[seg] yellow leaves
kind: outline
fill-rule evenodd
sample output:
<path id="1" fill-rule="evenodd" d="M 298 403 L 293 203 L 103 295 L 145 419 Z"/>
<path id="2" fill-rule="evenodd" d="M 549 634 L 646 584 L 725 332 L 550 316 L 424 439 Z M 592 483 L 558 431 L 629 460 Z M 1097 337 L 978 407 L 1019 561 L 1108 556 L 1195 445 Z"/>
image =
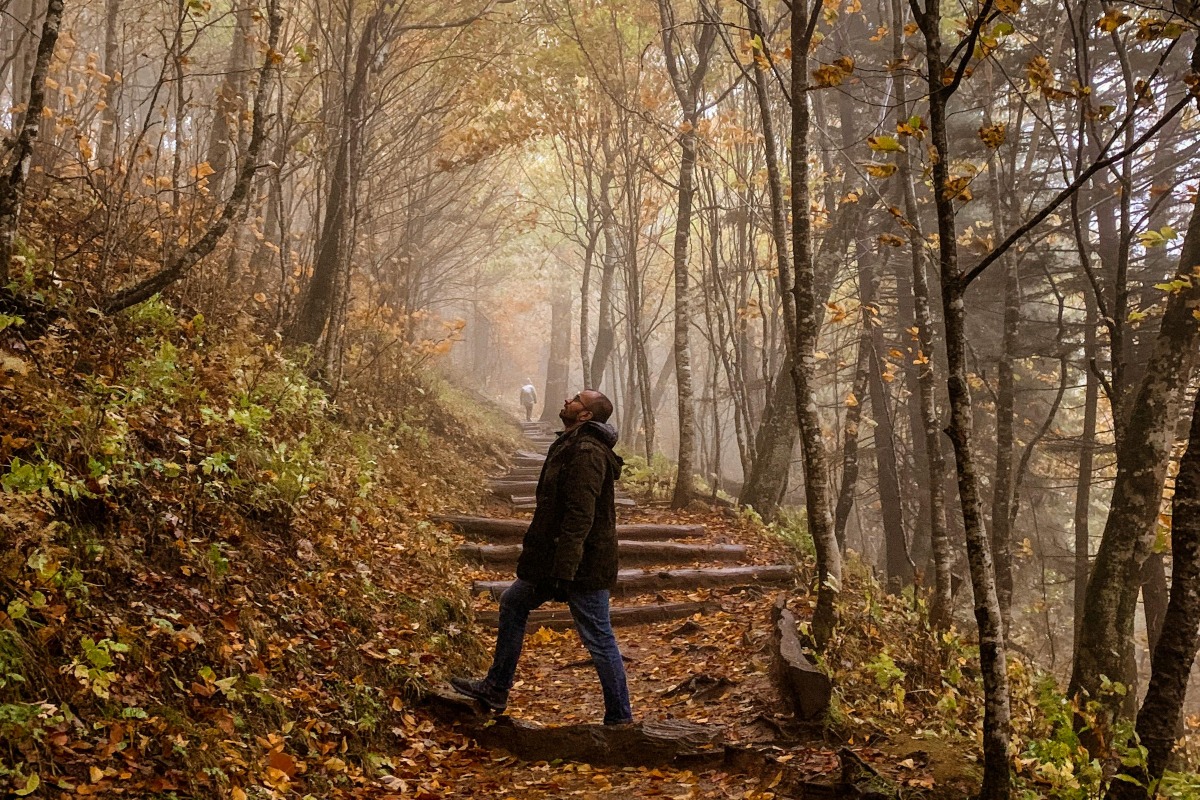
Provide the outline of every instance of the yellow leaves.
<path id="1" fill-rule="evenodd" d="M 858 400 L 853 392 L 849 392 L 846 397 L 845 402 L 845 406 L 850 407 L 855 407 L 859 405 L 859 401 Z"/>
<path id="2" fill-rule="evenodd" d="M 952 200 L 959 200 L 965 203 L 973 200 L 973 195 L 969 187 L 972 180 L 971 176 L 955 176 L 948 179 L 943 190 L 943 197 Z"/>
<path id="3" fill-rule="evenodd" d="M 897 171 L 897 164 L 891 164 L 869 163 L 865 168 L 867 172 L 871 177 L 880 178 L 885 178 L 889 177 Z"/>
<path id="4" fill-rule="evenodd" d="M 1025 72 L 1030 91 L 1036 94 L 1040 94 L 1048 100 L 1053 101 L 1060 101 L 1072 96 L 1071 92 L 1065 91 L 1057 86 L 1054 72 L 1047 58 L 1038 54 L 1027 62 Z"/>
<path id="5" fill-rule="evenodd" d="M 39 774 L 35 772 L 29 775 L 23 788 L 14 790 L 14 795 L 21 797 L 28 796 L 38 789 L 41 783 Z M 92 767 L 93 771 L 97 768 Z"/>
<path id="6" fill-rule="evenodd" d="M 230 792 L 230 800 L 247 800 L 247 793 L 239 787 L 234 786 Z"/>
<path id="7" fill-rule="evenodd" d="M 94 154 L 94 153 L 87 136 L 80 134 L 77 139 L 77 145 L 81 158 L 86 162 L 91 160 Z"/>
<path id="8" fill-rule="evenodd" d="M 265 304 L 267 301 L 267 296 L 263 292 L 258 292 L 253 295 L 253 299 L 260 304 Z"/>
<path id="9" fill-rule="evenodd" d="M 1177 39 L 1185 32 L 1181 24 L 1167 21 L 1157 17 L 1143 17 L 1137 21 L 1138 28 L 1135 38 L 1140 41 L 1151 41 L 1164 38 Z"/>
<path id="10" fill-rule="evenodd" d="M 1026 65 L 1026 78 L 1032 89 L 1037 89 L 1044 85 L 1054 83 L 1054 74 L 1047 58 L 1041 55 L 1035 55 Z"/>
<path id="11" fill-rule="evenodd" d="M 215 173 L 215 171 L 206 160 L 205 161 L 192 168 L 189 172 L 190 177 L 197 180 L 205 178 Z"/>
<path id="12" fill-rule="evenodd" d="M 993 125 L 979 127 L 978 135 L 983 144 L 990 149 L 996 149 L 1006 141 L 1006 127 L 1004 123 L 997 123 Z"/>
<path id="13" fill-rule="evenodd" d="M 873 151 L 880 152 L 903 152 L 905 149 L 896 137 L 888 135 L 870 136 L 867 140 L 868 145 Z"/>
<path id="14" fill-rule="evenodd" d="M 811 73 L 814 82 L 817 87 L 831 87 L 840 85 L 853 72 L 855 65 L 854 59 L 848 56 L 843 56 L 828 64 L 823 64 Z"/>
<path id="15" fill-rule="evenodd" d="M 897 123 L 896 128 L 898 134 L 902 136 L 910 136 L 919 139 L 923 138 L 925 132 L 928 129 L 926 123 L 920 115 L 913 115 L 905 121 Z"/>
<path id="16" fill-rule="evenodd" d="M 1108 8 L 1095 24 L 1096 28 L 1106 33 L 1112 33 L 1133 18 L 1131 16 L 1116 8 Z"/>
<path id="17" fill-rule="evenodd" d="M 1169 282 L 1155 284 L 1154 288 L 1170 294 L 1178 294 L 1192 288 L 1192 283 L 1190 278 L 1185 277 L 1172 280 Z"/>
<path id="18" fill-rule="evenodd" d="M 1012 16 L 1019 12 L 1022 4 L 1022 0 L 996 0 L 995 4 L 995 8 L 1001 12 Z"/>
<path id="19" fill-rule="evenodd" d="M 1148 249 L 1163 246 L 1169 241 L 1177 238 L 1177 233 L 1173 227 L 1169 226 L 1164 226 L 1158 230 L 1150 230 L 1137 234 L 1139 242 L 1143 247 Z"/>
<path id="20" fill-rule="evenodd" d="M 925 365 L 929 363 L 929 357 L 919 350 L 917 354 L 913 359 L 912 364 L 915 365 Z"/>
<path id="21" fill-rule="evenodd" d="M 89 779 L 91 783 L 99 783 L 104 777 L 104 771 L 94 765 L 89 767 Z"/>
<path id="22" fill-rule="evenodd" d="M 901 237 L 895 234 L 889 233 L 882 233 L 877 236 L 877 242 L 882 246 L 901 247 L 905 245 L 905 240 Z"/>

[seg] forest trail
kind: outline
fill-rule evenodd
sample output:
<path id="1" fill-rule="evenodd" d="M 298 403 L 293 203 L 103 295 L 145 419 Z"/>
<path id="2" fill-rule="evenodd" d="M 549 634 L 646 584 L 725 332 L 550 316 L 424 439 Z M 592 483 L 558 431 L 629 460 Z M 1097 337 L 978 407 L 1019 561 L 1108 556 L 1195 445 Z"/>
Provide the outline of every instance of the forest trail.
<path id="1" fill-rule="evenodd" d="M 604 709 L 598 681 L 564 604 L 552 603 L 533 613 L 507 715 L 491 723 L 448 691 L 435 699 L 446 719 L 459 722 L 466 733 L 498 755 L 517 754 L 528 763 L 567 761 L 553 770 L 552 791 L 543 794 L 536 782 L 514 796 L 676 797 L 893 797 L 895 787 L 906 786 L 906 796 L 959 796 L 911 793 L 911 787 L 928 790 L 933 782 L 925 749 L 897 755 L 795 720 L 772 680 L 772 604 L 778 591 L 797 587 L 797 568 L 783 541 L 752 532 L 729 510 L 705 508 L 676 512 L 620 497 L 618 524 L 622 568 L 612 607 L 613 623 L 624 655 L 637 731 L 615 733 L 598 725 Z M 496 621 L 496 598 L 512 578 L 520 543 L 532 505 L 533 486 L 511 484 L 535 481 L 540 462 L 554 436 L 540 424 L 522 424 L 530 447 L 514 455 L 509 473 L 493 480 L 485 516 L 447 516 L 435 518 L 467 538 L 457 549 L 469 566 L 476 623 L 489 631 L 485 641 L 490 653 Z M 875 764 L 893 793 L 868 794 Z M 806 594 L 790 591 L 798 618 L 810 615 Z"/>

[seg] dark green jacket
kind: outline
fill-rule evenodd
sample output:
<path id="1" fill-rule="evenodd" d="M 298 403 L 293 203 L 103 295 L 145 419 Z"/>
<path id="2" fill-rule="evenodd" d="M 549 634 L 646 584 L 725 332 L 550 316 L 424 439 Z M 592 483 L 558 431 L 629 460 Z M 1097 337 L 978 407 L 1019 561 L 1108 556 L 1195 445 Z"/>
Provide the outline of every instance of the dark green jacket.
<path id="1" fill-rule="evenodd" d="M 585 591 L 614 588 L 616 582 L 618 562 L 614 494 L 614 485 L 624 463 L 611 449 L 617 440 L 617 431 L 608 424 L 588 421 L 581 427 L 560 435 L 549 450 L 539 478 L 536 494 L 537 504 L 533 519 L 525 535 L 517 570 L 518 577 L 529 582 L 545 584 L 557 580 L 571 581 L 572 588 Z"/>

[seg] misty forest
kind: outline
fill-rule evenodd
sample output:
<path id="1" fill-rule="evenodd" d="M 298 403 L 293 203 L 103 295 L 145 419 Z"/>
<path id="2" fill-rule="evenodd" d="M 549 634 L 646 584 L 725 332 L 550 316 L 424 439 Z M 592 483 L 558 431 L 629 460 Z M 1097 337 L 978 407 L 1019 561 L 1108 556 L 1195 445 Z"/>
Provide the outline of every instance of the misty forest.
<path id="1" fill-rule="evenodd" d="M 0 0 L 0 794 L 23 797 L 268 798 L 1172 798 L 1200 798 L 1200 368 L 1200 5 L 1179 0 Z M 564 604 L 534 611 L 506 713 L 496 716 L 446 683 L 485 670 L 550 447 L 574 396 L 592 388 L 610 397 L 622 469 L 615 496 L 620 567 L 611 606 L 636 721 L 600 726 L 601 687 Z"/>

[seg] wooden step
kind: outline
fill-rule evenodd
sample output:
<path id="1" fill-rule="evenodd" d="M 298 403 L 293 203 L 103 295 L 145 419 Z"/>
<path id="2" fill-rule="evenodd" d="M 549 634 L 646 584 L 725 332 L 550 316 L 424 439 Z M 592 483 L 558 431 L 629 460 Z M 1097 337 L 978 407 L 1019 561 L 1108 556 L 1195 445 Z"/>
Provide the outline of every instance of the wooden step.
<path id="1" fill-rule="evenodd" d="M 795 579 L 795 568 L 790 565 L 757 565 L 748 566 L 661 571 L 641 570 L 619 570 L 615 594 L 632 594 L 677 589 L 683 590 L 745 584 L 751 585 L 788 583 Z M 507 581 L 475 581 L 472 586 L 472 594 L 487 593 L 497 599 L 512 582 Z"/>
<path id="2" fill-rule="evenodd" d="M 536 499 L 533 495 L 523 496 L 518 496 L 514 495 L 506 497 L 512 504 L 514 509 L 523 511 L 536 509 Z M 617 495 L 615 502 L 615 506 L 632 508 L 637 506 L 636 501 L 632 498 L 627 496 Z"/>
<path id="3" fill-rule="evenodd" d="M 531 480 L 536 481 L 540 476 L 541 470 L 541 466 L 533 467 L 511 467 L 508 472 L 502 476 L 490 479 L 496 481 L 526 481 Z"/>
<path id="4" fill-rule="evenodd" d="M 429 517 L 432 521 L 449 525 L 464 535 L 499 542 L 521 541 L 529 525 L 529 520 L 515 519 L 505 519 L 452 515 Z M 705 526 L 696 524 L 682 525 L 634 523 L 617 525 L 617 536 L 621 540 L 654 541 L 658 540 L 699 538 L 707 534 Z"/>
<path id="5" fill-rule="evenodd" d="M 613 627 L 649 624 L 688 617 L 698 614 L 707 614 L 721 609 L 718 603 L 712 602 L 678 602 L 631 606 L 614 606 L 610 612 Z M 575 628 L 569 609 L 537 609 L 530 613 L 526 628 L 526 633 L 532 633 L 543 627 L 553 630 L 562 630 Z M 494 628 L 498 627 L 498 611 L 487 611 L 476 614 L 478 623 Z"/>
<path id="6" fill-rule="evenodd" d="M 747 548 L 742 545 L 721 544 L 707 545 L 686 544 L 671 542 L 618 540 L 619 562 L 624 565 L 642 565 L 687 564 L 698 562 L 737 562 L 746 559 Z M 522 547 L 518 544 L 494 545 L 464 544 L 457 548 L 458 554 L 465 559 L 486 565 L 512 565 L 517 563 Z"/>

